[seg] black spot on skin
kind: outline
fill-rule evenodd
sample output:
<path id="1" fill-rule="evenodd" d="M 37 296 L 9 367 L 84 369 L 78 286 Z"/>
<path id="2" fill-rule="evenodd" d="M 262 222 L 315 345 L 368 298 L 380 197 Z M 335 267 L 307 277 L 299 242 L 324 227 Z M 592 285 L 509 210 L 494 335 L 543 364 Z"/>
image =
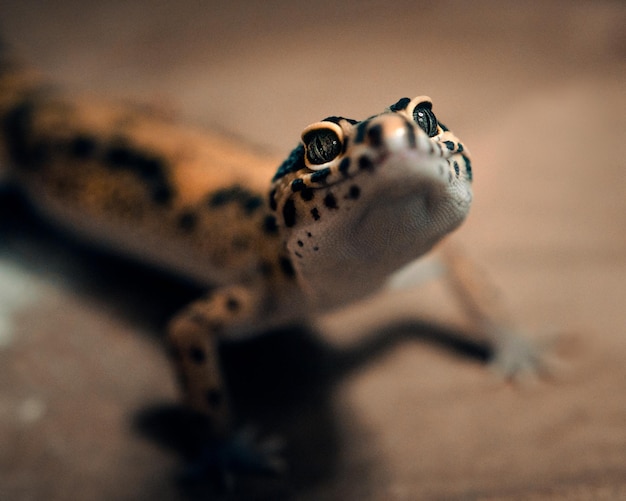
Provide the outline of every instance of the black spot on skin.
<path id="1" fill-rule="evenodd" d="M 349 137 L 345 137 L 343 142 L 342 143 L 342 148 L 341 152 L 342 154 L 346 152 L 348 148 L 349 142 L 350 144 L 350 139 Z"/>
<path id="2" fill-rule="evenodd" d="M 263 199 L 257 196 L 253 195 L 247 198 L 249 199 L 244 201 L 243 206 L 245 212 L 249 215 L 254 212 L 263 205 Z"/>
<path id="3" fill-rule="evenodd" d="M 338 208 L 337 203 L 337 201 L 335 197 L 332 193 L 329 193 L 325 196 L 324 200 L 324 204 L 327 208 L 332 209 L 336 209 Z"/>
<path id="4" fill-rule="evenodd" d="M 208 200 L 208 205 L 215 208 L 223 206 L 235 200 L 237 195 L 238 187 L 233 187 L 229 188 L 221 189 L 211 194 Z"/>
<path id="5" fill-rule="evenodd" d="M 263 205 L 263 201 L 261 197 L 253 193 L 238 185 L 234 185 L 229 187 L 218 190 L 210 195 L 207 202 L 210 208 L 218 208 L 233 203 L 238 204 L 247 215 L 250 215 Z"/>
<path id="6" fill-rule="evenodd" d="M 457 152 L 459 152 L 460 153 L 464 151 L 464 147 L 463 147 L 462 143 L 458 142 L 460 143 L 457 143 Z"/>
<path id="7" fill-rule="evenodd" d="M 173 197 L 173 189 L 169 184 L 165 176 L 166 166 L 163 160 L 147 153 L 134 149 L 131 145 L 124 143 L 124 139 L 118 139 L 106 151 L 104 155 L 104 162 L 112 169 L 120 169 L 133 172 L 143 179 L 146 184 L 151 195 L 152 200 L 159 205 L 164 205 L 169 204 Z"/>
<path id="8" fill-rule="evenodd" d="M 135 152 L 128 145 L 122 144 L 115 144 L 108 149 L 105 153 L 104 160 L 110 167 L 119 168 L 124 168 L 132 166 L 134 164 Z"/>
<path id="9" fill-rule="evenodd" d="M 313 249 L 313 251 L 318 251 L 319 249 L 319 247 L 318 246 L 314 246 Z"/>
<path id="10" fill-rule="evenodd" d="M 305 150 L 304 145 L 300 144 L 293 150 L 288 157 L 278 169 L 272 180 L 274 182 L 288 174 L 292 172 L 295 172 L 306 167 L 304 161 L 304 152 Z"/>
<path id="11" fill-rule="evenodd" d="M 445 131 L 449 131 L 449 129 L 444 125 L 440 122 L 438 123 L 442 130 Z"/>
<path id="12" fill-rule="evenodd" d="M 236 300 L 238 299 L 232 297 L 228 297 L 226 301 L 226 308 L 231 312 L 235 312 L 239 310 L 241 305 L 240 304 L 239 300 Z"/>
<path id="13" fill-rule="evenodd" d="M 33 167 L 38 166 L 42 160 L 41 155 L 35 154 L 31 147 L 31 143 L 32 125 L 34 113 L 34 104 L 29 101 L 24 101 L 7 113 L 3 121 L 3 130 L 6 141 L 6 146 L 11 159 L 15 164 L 24 166 Z"/>
<path id="14" fill-rule="evenodd" d="M 351 119 L 343 117 L 335 116 L 330 116 L 325 118 L 321 121 L 328 121 L 337 124 L 339 124 L 341 120 L 345 120 L 354 125 L 355 124 L 359 122 L 356 120 Z"/>
<path id="15" fill-rule="evenodd" d="M 283 218 L 286 226 L 291 227 L 295 225 L 296 221 L 296 210 L 294 202 L 292 199 L 288 199 L 283 208 Z"/>
<path id="16" fill-rule="evenodd" d="M 363 170 L 369 170 L 373 169 L 374 165 L 372 161 L 367 156 L 363 155 L 359 157 L 358 164 L 359 164 L 359 168 Z"/>
<path id="17" fill-rule="evenodd" d="M 311 182 L 316 183 L 323 183 L 331 172 L 329 168 L 325 168 L 314 172 L 311 176 Z"/>
<path id="18" fill-rule="evenodd" d="M 259 263 L 259 271 L 263 277 L 270 277 L 273 273 L 273 267 L 271 263 L 267 261 L 263 261 Z"/>
<path id="19" fill-rule="evenodd" d="M 406 97 L 403 97 L 395 103 L 389 107 L 390 110 L 394 112 L 400 111 L 406 109 L 406 108 L 410 102 L 410 99 Z"/>
<path id="20" fill-rule="evenodd" d="M 165 166 L 163 161 L 155 157 L 145 156 L 138 154 L 135 159 L 135 166 L 141 177 L 147 180 L 154 180 L 156 181 L 164 179 Z"/>
<path id="21" fill-rule="evenodd" d="M 185 232 L 189 232 L 193 230 L 197 225 L 198 217 L 196 213 L 190 211 L 186 211 L 179 215 L 177 223 L 179 228 Z"/>
<path id="22" fill-rule="evenodd" d="M 378 148 L 382 145 L 383 131 L 382 126 L 378 124 L 371 126 L 367 131 L 367 137 L 369 142 L 371 146 Z"/>
<path id="23" fill-rule="evenodd" d="M 361 191 L 358 185 L 352 185 L 349 190 L 347 197 L 347 198 L 356 200 L 360 197 L 360 193 Z"/>
<path id="24" fill-rule="evenodd" d="M 298 178 L 291 182 L 291 188 L 292 192 L 295 192 L 303 190 L 306 186 L 301 178 Z"/>
<path id="25" fill-rule="evenodd" d="M 277 208 L 277 203 L 275 197 L 276 193 L 276 189 L 272 189 L 269 195 L 269 205 L 271 210 L 275 211 Z"/>
<path id="26" fill-rule="evenodd" d="M 468 156 L 462 155 L 464 160 L 465 160 L 466 166 L 466 174 L 469 181 L 473 181 L 473 175 L 471 163 L 471 162 Z"/>
<path id="27" fill-rule="evenodd" d="M 317 208 L 313 208 L 311 211 L 311 214 L 314 220 L 316 220 L 316 221 L 320 219 L 320 215 L 318 210 Z"/>
<path id="28" fill-rule="evenodd" d="M 76 158 L 83 160 L 88 159 L 93 157 L 96 151 L 97 143 L 95 138 L 91 136 L 80 134 L 73 139 L 70 145 L 70 155 Z"/>
<path id="29" fill-rule="evenodd" d="M 454 151 L 455 147 L 455 143 L 451 141 L 444 141 L 443 143 L 447 148 L 448 150 L 453 151 Z"/>
<path id="30" fill-rule="evenodd" d="M 304 245 L 304 244 L 300 239 L 299 241 L 298 239 L 297 244 L 299 247 L 303 247 Z"/>
<path id="31" fill-rule="evenodd" d="M 363 142 L 365 138 L 366 130 L 369 123 L 370 122 L 366 120 L 358 124 L 357 128 L 356 129 L 356 134 L 354 140 L 354 144 L 359 144 Z"/>
<path id="32" fill-rule="evenodd" d="M 275 216 L 269 215 L 264 218 L 263 225 L 263 230 L 266 234 L 273 235 L 277 234 L 278 232 L 278 227 Z"/>
<path id="33" fill-rule="evenodd" d="M 188 353 L 190 360 L 194 363 L 199 365 L 204 363 L 206 359 L 206 354 L 204 350 L 200 347 L 196 346 L 189 347 L 189 353 Z"/>
<path id="34" fill-rule="evenodd" d="M 307 231 L 306 233 L 307 237 L 311 238 L 312 237 L 312 233 Z"/>
<path id="35" fill-rule="evenodd" d="M 407 121 L 406 125 L 406 129 L 407 139 L 409 146 L 409 148 L 414 149 L 417 147 L 417 142 L 416 138 L 415 131 L 411 123 Z"/>
<path id="36" fill-rule="evenodd" d="M 300 193 L 302 200 L 307 201 L 311 201 L 314 197 L 314 190 L 313 190 L 309 188 L 304 188 Z"/>
<path id="37" fill-rule="evenodd" d="M 166 184 L 158 184 L 151 189 L 152 195 L 152 200 L 159 205 L 168 205 L 173 197 L 172 189 Z"/>
<path id="38" fill-rule="evenodd" d="M 342 174 L 346 175 L 349 169 L 351 162 L 350 157 L 346 157 L 341 160 L 341 161 L 339 165 L 339 170 Z"/>
<path id="39" fill-rule="evenodd" d="M 221 391 L 214 389 L 208 389 L 205 394 L 205 398 L 208 405 L 212 408 L 216 408 L 220 406 L 223 400 Z"/>
<path id="40" fill-rule="evenodd" d="M 460 172 L 460 170 L 458 162 L 454 161 L 453 164 L 453 166 L 456 176 L 459 176 Z"/>
<path id="41" fill-rule="evenodd" d="M 291 278 L 295 276 L 295 271 L 292 264 L 291 260 L 285 257 L 281 257 L 279 261 L 279 265 L 281 270 L 285 276 Z"/>
<path id="42" fill-rule="evenodd" d="M 297 256 L 295 257 L 301 258 L 303 257 L 301 253 L 300 255 L 300 253 L 296 251 L 296 252 L 293 253 Z"/>
<path id="43" fill-rule="evenodd" d="M 339 123 L 342 119 L 342 117 L 336 116 L 330 116 L 325 118 L 321 121 L 326 121 L 331 122 L 335 124 L 339 124 Z"/>

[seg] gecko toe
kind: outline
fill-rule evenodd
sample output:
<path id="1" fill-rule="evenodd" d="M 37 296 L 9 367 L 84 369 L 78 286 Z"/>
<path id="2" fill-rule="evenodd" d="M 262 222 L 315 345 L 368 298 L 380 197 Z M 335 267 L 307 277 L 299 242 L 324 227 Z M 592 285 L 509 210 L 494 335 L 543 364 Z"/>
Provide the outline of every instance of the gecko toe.
<path id="1" fill-rule="evenodd" d="M 502 341 L 497 344 L 494 355 L 491 361 L 491 368 L 496 374 L 504 379 L 520 383 L 532 383 L 544 379 L 551 379 L 562 373 L 566 366 L 565 362 L 558 352 L 558 346 L 562 341 L 562 336 L 554 334 L 541 336 L 535 339 L 513 332 L 508 332 L 499 337 Z"/>

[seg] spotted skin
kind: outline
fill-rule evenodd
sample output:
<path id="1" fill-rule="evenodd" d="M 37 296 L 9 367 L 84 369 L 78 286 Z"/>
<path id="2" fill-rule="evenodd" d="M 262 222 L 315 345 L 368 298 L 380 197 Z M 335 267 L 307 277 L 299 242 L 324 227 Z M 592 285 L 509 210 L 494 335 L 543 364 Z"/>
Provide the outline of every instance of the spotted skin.
<path id="1" fill-rule="evenodd" d="M 186 128 L 151 109 L 66 97 L 52 92 L 39 78 L 5 59 L 0 62 L 0 118 L 2 129 L 0 180 L 18 186 L 43 216 L 93 242 L 169 269 L 207 286 L 208 294 L 185 308 L 169 322 L 167 343 L 186 403 L 208 417 L 215 435 L 230 434 L 230 413 L 216 349 L 220 339 L 251 335 L 292 320 L 303 320 L 377 292 L 393 272 L 424 254 L 462 223 L 468 212 L 472 201 L 470 155 L 464 144 L 435 118 L 429 97 L 404 98 L 363 122 L 333 115 L 304 129 L 301 141 L 283 162 L 228 137 Z"/>

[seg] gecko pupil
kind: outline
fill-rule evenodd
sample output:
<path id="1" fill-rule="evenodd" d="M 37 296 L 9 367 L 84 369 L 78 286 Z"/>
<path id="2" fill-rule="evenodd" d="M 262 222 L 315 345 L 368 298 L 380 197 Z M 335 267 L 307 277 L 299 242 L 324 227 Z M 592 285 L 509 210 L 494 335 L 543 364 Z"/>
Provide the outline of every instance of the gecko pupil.
<path id="1" fill-rule="evenodd" d="M 304 139 L 307 158 L 311 164 L 320 165 L 331 161 L 338 156 L 341 150 L 341 145 L 338 137 L 336 133 L 329 129 L 322 129 L 310 132 Z"/>
<path id="2" fill-rule="evenodd" d="M 430 107 L 431 107 L 430 103 L 420 103 L 415 108 L 413 112 L 413 117 L 418 126 L 431 137 L 437 135 L 438 131 L 438 124 L 435 116 Z"/>

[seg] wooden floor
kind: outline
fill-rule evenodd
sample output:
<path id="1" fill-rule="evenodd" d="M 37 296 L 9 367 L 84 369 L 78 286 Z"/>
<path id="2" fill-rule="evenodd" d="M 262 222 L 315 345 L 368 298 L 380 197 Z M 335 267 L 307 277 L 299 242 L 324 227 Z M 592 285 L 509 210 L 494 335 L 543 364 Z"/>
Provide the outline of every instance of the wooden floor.
<path id="1" fill-rule="evenodd" d="M 329 114 L 365 118 L 406 95 L 428 94 L 434 99 L 436 113 L 472 149 L 475 178 L 475 208 L 457 239 L 499 287 L 520 325 L 536 340 L 555 331 L 571 334 L 560 347 L 569 365 L 558 379 L 515 387 L 499 382 L 478 356 L 464 355 L 425 340 L 458 328 L 464 321 L 441 283 L 366 307 L 324 318 L 325 333 L 288 332 L 225 349 L 225 359 L 239 411 L 264 434 L 283 436 L 291 471 L 282 479 L 246 479 L 235 484 L 234 499 L 373 500 L 467 499 L 626 499 L 626 90 L 626 9 L 622 2 L 520 1 L 377 2 L 285 1 L 252 4 L 235 0 L 226 6 L 186 0 L 175 2 L 42 2 L 23 0 L 1 5 L 0 30 L 17 51 L 68 89 L 151 103 L 179 111 L 184 120 L 228 130 L 283 154 L 291 149 L 303 127 Z M 210 484 L 180 484 L 176 479 L 189 437 L 177 430 L 176 390 L 158 340 L 165 317 L 194 292 L 169 279 L 118 260 L 87 253 L 21 214 L 5 214 L 15 205 L 4 202 L 0 238 L 0 500 L 208 499 L 214 493 Z M 384 330 L 389 342 L 381 350 L 365 350 L 359 326 L 410 303 L 425 322 Z M 346 355 L 360 345 L 360 358 Z"/>

